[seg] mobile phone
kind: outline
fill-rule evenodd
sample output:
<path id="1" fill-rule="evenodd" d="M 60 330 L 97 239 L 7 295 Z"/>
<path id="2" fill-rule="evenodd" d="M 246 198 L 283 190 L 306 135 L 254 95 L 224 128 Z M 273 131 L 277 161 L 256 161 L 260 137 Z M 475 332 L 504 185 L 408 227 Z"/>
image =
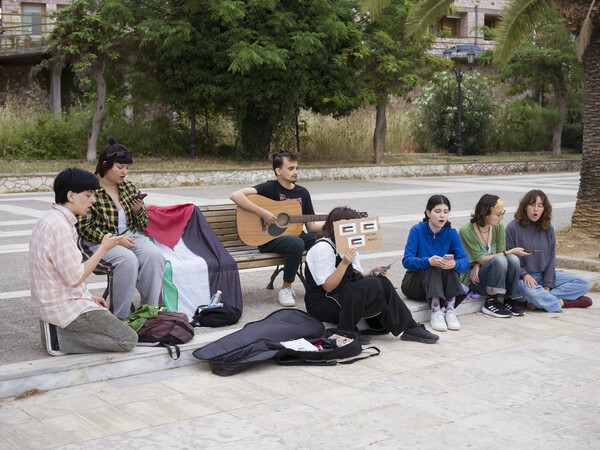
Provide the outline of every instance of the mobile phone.
<path id="1" fill-rule="evenodd" d="M 146 193 L 141 193 L 131 199 L 129 203 L 130 203 L 136 200 L 140 199 L 144 199 L 148 194 Z"/>
<path id="2" fill-rule="evenodd" d="M 452 260 L 454 259 L 454 255 L 452 254 L 445 254 L 443 257 L 443 259 L 448 260 Z"/>
<path id="3" fill-rule="evenodd" d="M 524 250 L 525 252 L 530 253 L 537 253 L 542 251 L 539 249 L 535 249 L 533 250 Z"/>
<path id="4" fill-rule="evenodd" d="M 390 266 L 396 262 L 396 260 L 394 260 L 377 273 L 376 272 L 375 276 L 378 276 L 388 269 Z"/>

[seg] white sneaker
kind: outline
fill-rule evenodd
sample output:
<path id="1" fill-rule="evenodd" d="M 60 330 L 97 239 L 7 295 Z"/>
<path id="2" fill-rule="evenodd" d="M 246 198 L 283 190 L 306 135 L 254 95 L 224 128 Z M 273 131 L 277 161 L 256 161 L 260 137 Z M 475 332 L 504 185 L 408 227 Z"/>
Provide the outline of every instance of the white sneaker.
<path id="1" fill-rule="evenodd" d="M 452 330 L 457 331 L 461 329 L 461 326 L 456 316 L 454 309 L 447 309 L 445 313 L 445 321 L 449 330 Z"/>
<path id="2" fill-rule="evenodd" d="M 433 329 L 437 331 L 447 331 L 448 329 L 445 319 L 444 314 L 444 312 L 440 310 L 436 311 L 438 312 L 432 312 L 430 323 L 430 324 L 432 328 Z"/>
<path id="3" fill-rule="evenodd" d="M 279 291 L 278 295 L 278 299 L 281 306 L 288 307 L 294 307 L 296 303 L 295 302 L 295 296 L 294 292 L 292 288 L 283 288 Z"/>

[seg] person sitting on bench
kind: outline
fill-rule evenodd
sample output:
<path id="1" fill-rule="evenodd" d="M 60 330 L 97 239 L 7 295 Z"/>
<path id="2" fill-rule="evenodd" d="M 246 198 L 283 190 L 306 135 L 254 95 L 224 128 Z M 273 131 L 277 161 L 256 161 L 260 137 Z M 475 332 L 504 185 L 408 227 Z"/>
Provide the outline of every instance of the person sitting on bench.
<path id="1" fill-rule="evenodd" d="M 76 215 L 86 215 L 95 200 L 93 191 L 99 187 L 97 178 L 91 173 L 77 168 L 68 168 L 59 173 L 54 182 L 55 204 L 34 226 L 29 247 L 29 267 L 32 297 L 44 326 L 51 328 L 52 343 L 45 343 L 50 354 L 71 353 L 87 353 L 109 351 L 129 351 L 137 344 L 137 333 L 107 310 L 105 300 L 89 293 L 84 281 L 92 272 L 103 255 L 118 244 L 125 236 L 105 235 L 98 249 L 86 262 L 82 262 L 82 256 L 77 247 L 75 225 L 77 221 Z"/>
<path id="2" fill-rule="evenodd" d="M 245 187 L 233 193 L 229 198 L 243 209 L 257 214 L 263 219 L 265 224 L 274 224 L 277 218 L 273 213 L 262 207 L 253 203 L 247 196 L 257 194 L 275 201 L 295 199 L 301 204 L 302 215 L 315 215 L 310 193 L 307 189 L 297 184 L 299 153 L 293 153 L 287 150 L 283 150 L 273 155 L 273 168 L 276 179 L 265 182 L 252 187 Z M 263 253 L 278 253 L 284 255 L 283 283 L 278 295 L 278 302 L 285 307 L 295 307 L 295 294 L 292 287 L 297 272 L 302 262 L 303 252 L 311 247 L 315 241 L 315 234 L 321 231 L 322 224 L 315 222 L 305 222 L 307 232 L 302 231 L 300 236 L 281 236 L 258 247 L 259 251 Z"/>

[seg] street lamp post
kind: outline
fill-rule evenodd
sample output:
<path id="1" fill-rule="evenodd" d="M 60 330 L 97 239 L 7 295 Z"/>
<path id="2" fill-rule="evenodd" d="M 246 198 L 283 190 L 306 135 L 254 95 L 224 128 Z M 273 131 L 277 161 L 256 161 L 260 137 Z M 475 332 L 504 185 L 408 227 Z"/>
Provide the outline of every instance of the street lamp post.
<path id="1" fill-rule="evenodd" d="M 443 54 L 444 58 L 448 60 L 453 60 L 457 61 L 457 66 L 452 68 L 452 70 L 456 77 L 458 87 L 457 90 L 457 125 L 456 148 L 456 156 L 462 156 L 462 107 L 461 86 L 463 74 L 468 70 L 472 69 L 472 64 L 474 63 L 475 55 L 474 51 L 470 51 L 466 54 L 467 58 L 467 67 L 463 69 L 462 60 L 459 54 L 452 51 L 452 49 L 444 49 Z"/>

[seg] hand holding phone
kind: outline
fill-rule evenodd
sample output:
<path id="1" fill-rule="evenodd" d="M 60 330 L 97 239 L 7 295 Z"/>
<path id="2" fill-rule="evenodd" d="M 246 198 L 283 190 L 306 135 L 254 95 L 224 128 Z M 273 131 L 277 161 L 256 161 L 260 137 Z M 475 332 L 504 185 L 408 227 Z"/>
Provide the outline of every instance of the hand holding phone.
<path id="1" fill-rule="evenodd" d="M 130 203 L 131 203 L 137 200 L 142 200 L 149 194 L 145 193 L 139 193 L 138 195 L 132 198 L 129 202 Z"/>
<path id="2" fill-rule="evenodd" d="M 452 260 L 454 259 L 454 255 L 452 254 L 445 254 L 443 257 L 444 260 Z"/>
<path id="3" fill-rule="evenodd" d="M 394 260 L 386 266 L 381 270 L 375 274 L 375 276 L 379 276 L 384 272 L 393 264 L 397 261 L 395 260 Z"/>

